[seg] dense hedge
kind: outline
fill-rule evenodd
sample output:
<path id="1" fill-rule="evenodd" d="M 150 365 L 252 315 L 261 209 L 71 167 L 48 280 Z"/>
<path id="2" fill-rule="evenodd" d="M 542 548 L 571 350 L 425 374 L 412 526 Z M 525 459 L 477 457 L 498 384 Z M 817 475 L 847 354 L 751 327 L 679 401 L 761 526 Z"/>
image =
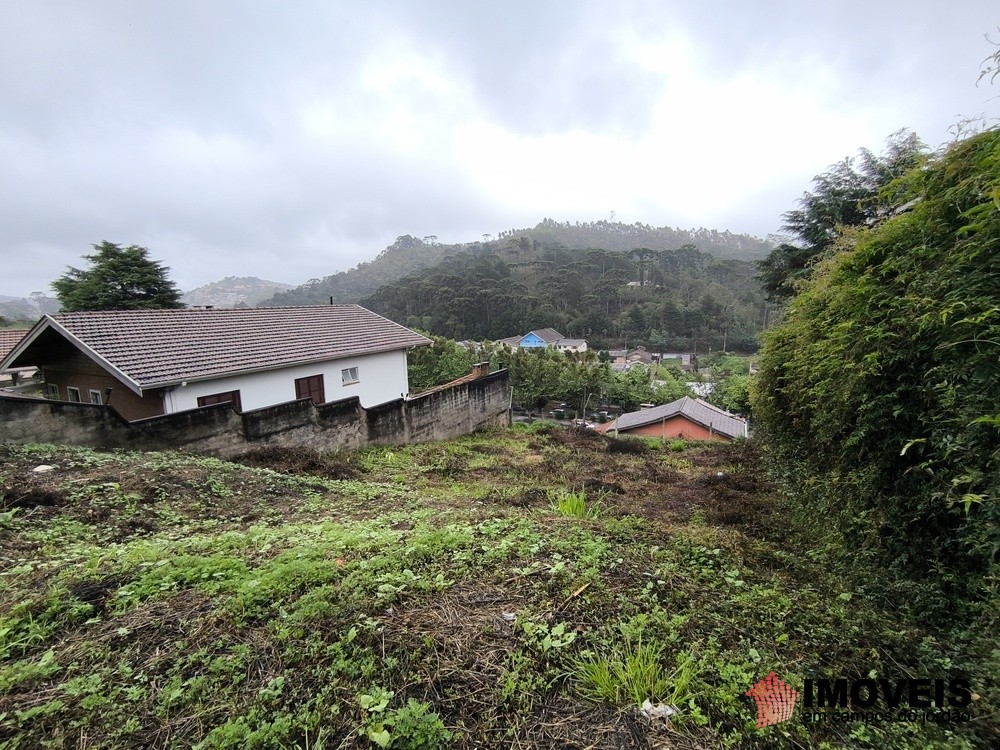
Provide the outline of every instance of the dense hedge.
<path id="1" fill-rule="evenodd" d="M 1000 224 L 1000 131 L 993 130 L 959 141 L 891 187 L 904 195 L 901 211 L 877 226 L 844 235 L 832 256 L 820 263 L 791 305 L 782 324 L 766 335 L 754 400 L 757 429 L 786 466 L 794 466 L 799 487 L 814 488 L 806 511 L 842 534 L 855 550 L 870 552 L 914 578 L 946 578 L 971 596 L 995 571 L 1000 542 Z"/>

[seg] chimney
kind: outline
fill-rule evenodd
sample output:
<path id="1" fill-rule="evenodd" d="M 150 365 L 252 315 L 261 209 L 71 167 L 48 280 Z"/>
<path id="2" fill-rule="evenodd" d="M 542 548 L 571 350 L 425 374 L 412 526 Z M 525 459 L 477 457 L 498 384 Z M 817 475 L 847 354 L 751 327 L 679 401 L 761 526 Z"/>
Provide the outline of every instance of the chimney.
<path id="1" fill-rule="evenodd" d="M 478 379 L 486 376 L 490 374 L 490 364 L 488 361 L 478 363 L 473 366 L 471 372 L 473 379 Z"/>

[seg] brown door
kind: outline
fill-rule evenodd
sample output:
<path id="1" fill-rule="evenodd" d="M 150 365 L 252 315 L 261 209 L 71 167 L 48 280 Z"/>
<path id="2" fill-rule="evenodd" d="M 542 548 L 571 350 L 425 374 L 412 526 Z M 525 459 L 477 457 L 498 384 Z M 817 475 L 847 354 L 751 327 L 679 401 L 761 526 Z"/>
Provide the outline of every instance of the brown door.
<path id="1" fill-rule="evenodd" d="M 238 389 L 233 391 L 225 392 L 198 397 L 197 402 L 198 406 L 200 407 L 223 403 L 232 403 L 234 409 L 238 412 L 242 411 L 240 392 Z"/>
<path id="2" fill-rule="evenodd" d="M 325 396 L 323 374 L 311 376 L 295 379 L 296 399 L 310 398 L 317 405 L 325 403 Z"/>

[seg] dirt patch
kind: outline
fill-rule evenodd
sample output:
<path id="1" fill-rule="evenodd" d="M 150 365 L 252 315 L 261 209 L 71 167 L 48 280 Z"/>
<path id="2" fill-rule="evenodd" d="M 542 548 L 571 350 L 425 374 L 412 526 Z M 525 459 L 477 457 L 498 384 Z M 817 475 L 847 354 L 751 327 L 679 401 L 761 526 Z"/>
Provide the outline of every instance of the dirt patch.
<path id="1" fill-rule="evenodd" d="M 69 593 L 75 598 L 84 603 L 91 605 L 97 614 L 103 614 L 108 600 L 121 585 L 124 579 L 120 576 L 108 576 L 98 579 L 86 579 L 73 582 L 69 587 Z"/>
<path id="2" fill-rule="evenodd" d="M 702 506 L 707 520 L 715 524 L 739 526 L 749 530 L 759 528 L 768 509 L 762 501 L 762 481 L 752 474 L 719 472 L 700 477 L 695 483 L 708 493 L 710 501 Z"/>
<path id="3" fill-rule="evenodd" d="M 623 437 L 619 437 L 611 440 L 607 446 L 607 452 L 614 454 L 626 454 L 641 455 L 650 453 L 651 449 L 645 442 L 637 438 Z"/>
<path id="4" fill-rule="evenodd" d="M 551 443 L 591 450 L 605 450 L 610 440 L 603 435 L 592 430 L 572 428 L 555 428 L 549 435 Z"/>
<path id="5" fill-rule="evenodd" d="M 363 473 L 355 453 L 323 453 L 309 448 L 295 447 L 266 446 L 243 453 L 231 459 L 233 462 L 256 468 L 267 468 L 284 474 L 309 475 L 338 480 L 357 478 Z"/>
<path id="6" fill-rule="evenodd" d="M 608 481 L 604 478 L 595 476 L 591 476 L 583 479 L 583 488 L 588 496 L 621 495 L 625 494 L 626 490 L 622 484 L 614 481 Z"/>
<path id="7" fill-rule="evenodd" d="M 27 509 L 42 507 L 56 507 L 65 505 L 67 501 L 65 493 L 54 489 L 28 485 L 17 489 L 5 486 L 0 491 L 0 505 L 5 510 L 16 508 Z"/>

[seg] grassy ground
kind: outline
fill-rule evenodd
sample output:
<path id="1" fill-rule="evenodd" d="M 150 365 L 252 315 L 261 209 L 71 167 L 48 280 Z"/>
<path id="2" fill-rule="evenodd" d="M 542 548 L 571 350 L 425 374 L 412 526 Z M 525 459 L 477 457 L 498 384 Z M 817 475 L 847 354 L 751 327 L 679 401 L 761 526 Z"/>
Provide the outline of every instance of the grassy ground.
<path id="1" fill-rule="evenodd" d="M 790 721 L 759 730 L 748 688 L 772 670 L 801 691 L 805 678 L 944 676 L 951 667 L 946 646 L 922 629 L 856 595 L 851 581 L 826 571 L 821 555 L 783 530 L 780 503 L 765 483 L 753 445 L 620 443 L 536 424 L 435 444 L 322 456 L 303 451 L 261 450 L 234 463 L 170 453 L 103 453 L 53 446 L 0 446 L 0 748 L 441 748 L 988 747 L 997 737 L 997 719 L 980 700 L 972 722 L 807 725 L 800 709 Z M 645 699 L 677 709 L 672 718 L 647 719 L 637 709 Z"/>

